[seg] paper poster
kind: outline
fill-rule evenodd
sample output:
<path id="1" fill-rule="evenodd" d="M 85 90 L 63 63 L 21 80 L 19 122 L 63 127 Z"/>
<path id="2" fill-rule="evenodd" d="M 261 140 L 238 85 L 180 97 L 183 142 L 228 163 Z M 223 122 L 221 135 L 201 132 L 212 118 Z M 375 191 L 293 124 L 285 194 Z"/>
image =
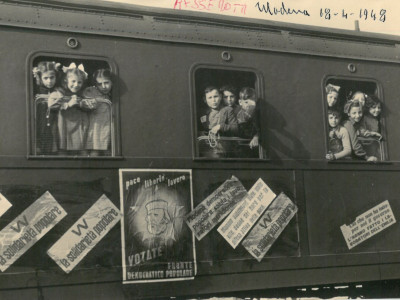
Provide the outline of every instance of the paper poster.
<path id="1" fill-rule="evenodd" d="M 120 174 L 121 202 L 121 210 L 123 214 L 121 231 L 122 245 L 123 283 L 132 283 L 184 280 L 193 279 L 196 274 L 196 265 L 194 241 L 194 236 L 184 221 L 184 217 L 193 209 L 191 177 L 191 170 L 162 170 L 140 169 L 121 169 Z"/>
<path id="2" fill-rule="evenodd" d="M 67 214 L 49 192 L 46 192 L 0 232 L 0 270 L 3 272 L 10 266 L 57 224 L 60 221 L 64 218 Z"/>
<path id="3" fill-rule="evenodd" d="M 397 222 L 394 216 L 388 200 L 386 200 L 357 217 L 355 221 L 349 225 L 344 224 L 340 228 L 349 249 L 351 249 L 366 240 L 380 232 L 386 228 Z"/>
<path id="4" fill-rule="evenodd" d="M 236 248 L 265 210 L 270 204 L 276 196 L 263 180 L 260 178 L 249 191 L 247 197 L 245 197 L 244 201 L 239 204 L 218 228 L 218 232 L 224 237 L 233 248 Z"/>
<path id="5" fill-rule="evenodd" d="M 0 218 L 12 205 L 0 192 Z"/>
<path id="6" fill-rule="evenodd" d="M 121 217 L 121 215 L 117 207 L 103 194 L 89 209 L 46 253 L 68 274 L 96 245 L 119 221 Z"/>
<path id="7" fill-rule="evenodd" d="M 262 259 L 284 229 L 295 215 L 297 211 L 297 207 L 284 193 L 280 193 L 267 209 L 254 227 L 243 241 L 242 244 L 249 252 L 254 257 L 260 262 Z"/>
<path id="8" fill-rule="evenodd" d="M 247 191 L 239 180 L 234 175 L 232 178 L 227 180 L 216 190 L 204 200 L 186 217 L 186 222 L 199 241 L 208 233 L 234 209 L 237 204 L 247 196 Z"/>

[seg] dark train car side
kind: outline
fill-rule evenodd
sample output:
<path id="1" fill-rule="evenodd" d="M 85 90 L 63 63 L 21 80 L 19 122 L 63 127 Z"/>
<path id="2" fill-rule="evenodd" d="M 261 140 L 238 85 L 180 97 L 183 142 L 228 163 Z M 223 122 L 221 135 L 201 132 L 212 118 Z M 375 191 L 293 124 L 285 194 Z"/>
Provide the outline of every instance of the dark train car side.
<path id="1" fill-rule="evenodd" d="M 149 297 L 241 292 L 271 288 L 399 279 L 399 227 L 397 223 L 350 249 L 339 227 L 354 222 L 358 216 L 387 200 L 396 220 L 400 213 L 399 191 L 396 183 L 399 176 L 400 145 L 399 134 L 399 39 L 387 36 L 272 23 L 221 17 L 218 21 L 193 13 L 183 15 L 161 10 L 147 10 L 132 6 L 73 2 L 68 10 L 64 1 L 46 3 L 39 1 L 6 1 L 0 4 L 0 45 L 1 95 L 0 191 L 13 205 L 0 219 L 2 230 L 46 191 L 50 192 L 67 213 L 63 220 L 6 270 L 0 274 L 0 289 L 39 288 L 45 297 L 74 285 L 82 285 L 83 294 L 96 295 L 90 284 L 99 283 L 99 293 L 112 295 L 100 286 L 110 286 L 119 297 Z M 193 204 L 194 208 L 233 174 L 248 190 L 261 177 L 276 194 L 283 192 L 296 203 L 299 211 L 262 261 L 258 263 L 241 245 L 234 250 L 214 228 L 204 239 L 195 241 L 197 272 L 192 281 L 156 282 L 122 286 L 121 225 L 116 225 L 70 273 L 65 274 L 45 252 L 104 194 L 119 208 L 121 189 L 118 172 L 120 168 L 153 171 L 191 170 Z M 328 161 L 326 157 L 330 150 L 327 95 L 329 85 L 337 88 L 337 110 L 346 118 L 343 106 L 357 91 L 380 100 L 382 111 L 379 117 L 379 138 L 364 137 L 361 143 L 366 153 L 361 159 L 353 157 Z M 99 124 L 108 135 L 75 145 L 80 136 L 71 134 L 71 115 L 65 114 L 73 105 L 72 84 L 57 77 L 57 85 L 65 85 L 60 100 L 53 100 L 54 86 L 44 92 L 32 71 L 45 61 L 65 66 L 64 72 L 82 65 L 76 73 L 87 79 L 86 89 L 111 79 L 112 89 L 92 97 L 98 102 L 83 101 L 74 117 L 102 120 L 86 124 Z M 253 90 L 256 122 L 250 122 L 251 130 L 247 131 L 236 121 L 237 128 L 213 135 L 206 88 L 212 86 L 221 87 L 234 86 L 237 99 L 242 88 Z M 108 69 L 113 75 L 100 77 L 96 71 Z M 363 158 L 375 156 L 378 162 L 369 163 Z M 92 111 L 103 112 L 100 118 Z M 64 74 L 58 66 L 56 74 Z"/>

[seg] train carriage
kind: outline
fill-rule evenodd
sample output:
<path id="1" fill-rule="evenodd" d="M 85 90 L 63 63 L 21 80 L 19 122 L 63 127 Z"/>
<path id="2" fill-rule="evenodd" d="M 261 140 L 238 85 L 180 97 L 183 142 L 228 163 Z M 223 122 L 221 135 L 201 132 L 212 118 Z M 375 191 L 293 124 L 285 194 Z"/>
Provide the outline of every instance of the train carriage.
<path id="1" fill-rule="evenodd" d="M 217 20 L 202 14 L 87 1 L 3 1 L 0 5 L 1 101 L 0 192 L 13 205 L 0 219 L 0 229 L 4 229 L 46 192 L 50 192 L 67 214 L 55 227 L 0 274 L 0 294 L 11 295 L 9 289 L 25 289 L 27 297 L 40 293 L 45 298 L 67 291 L 72 295 L 147 298 L 245 292 L 274 288 L 366 282 L 399 278 L 399 225 L 400 205 L 398 191 L 400 141 L 399 137 L 399 38 L 391 36 L 286 24 L 221 16 Z M 247 190 L 261 177 L 277 195 L 283 191 L 298 207 L 297 213 L 262 260 L 258 262 L 240 245 L 234 250 L 214 228 L 202 239 L 193 241 L 195 268 L 192 280 L 163 281 L 123 284 L 123 265 L 121 231 L 127 223 L 117 224 L 67 275 L 46 253 L 103 194 L 118 208 L 125 186 L 120 184 L 120 169 L 143 170 L 131 172 L 156 172 L 186 176 L 190 170 L 192 209 L 198 205 L 227 179 L 236 176 Z M 40 128 L 47 126 L 46 111 L 50 106 L 46 97 L 39 98 L 33 70 L 42 61 L 53 61 L 65 66 L 82 64 L 89 78 L 98 68 L 111 70 L 113 86 L 106 102 L 107 145 L 103 148 L 57 148 L 50 151 L 41 146 L 53 138 L 58 143 L 62 110 L 58 111 L 53 133 L 42 134 Z M 352 157 L 329 161 L 325 158 L 330 149 L 327 95 L 328 84 L 341 87 L 338 96 L 342 111 L 349 93 L 359 91 L 381 99 L 382 111 L 379 121 L 381 138 L 359 137 L 367 156 L 377 157 L 374 163 Z M 254 89 L 257 95 L 257 133 L 260 143 L 250 150 L 249 144 L 255 133 L 245 137 L 236 134 L 211 137 L 203 133 L 202 118 L 207 108 L 203 90 L 210 85 L 221 87 L 227 84 Z M 342 225 L 351 225 L 357 217 L 387 201 L 393 215 L 392 225 L 349 249 L 341 230 Z M 93 116 L 93 112 L 82 109 L 80 115 Z M 99 83 L 94 78 L 87 86 Z"/>

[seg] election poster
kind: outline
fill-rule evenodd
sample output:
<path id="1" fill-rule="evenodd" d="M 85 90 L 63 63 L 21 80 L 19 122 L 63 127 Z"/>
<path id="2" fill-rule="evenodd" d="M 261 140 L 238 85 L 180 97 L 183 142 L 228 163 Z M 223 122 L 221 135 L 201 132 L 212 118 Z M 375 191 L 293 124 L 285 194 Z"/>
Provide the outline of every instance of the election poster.
<path id="1" fill-rule="evenodd" d="M 194 241 L 194 236 L 184 221 L 185 216 L 193 209 L 192 190 L 192 181 L 191 170 L 121 169 L 119 173 L 120 179 L 120 194 L 122 218 L 121 233 L 122 245 L 123 283 L 135 283 L 186 280 L 193 279 L 196 274 L 196 263 Z"/>
<path id="2" fill-rule="evenodd" d="M 296 205 L 282 191 L 274 200 L 261 217 L 245 239 L 243 240 L 242 244 L 249 253 L 260 262 L 268 251 L 278 238 L 290 221 L 296 214 L 298 209 Z"/>
<path id="3" fill-rule="evenodd" d="M 248 193 L 248 196 L 238 205 L 235 208 L 232 212 L 219 227 L 218 231 L 234 249 L 246 235 L 261 215 L 274 199 L 276 196 L 264 181 L 260 178 L 253 186 Z"/>
<path id="4" fill-rule="evenodd" d="M 396 220 L 388 200 L 386 200 L 381 203 L 370 209 L 356 218 L 356 220 L 349 225 L 344 224 L 340 227 L 348 248 L 351 249 L 356 246 L 368 239 L 377 234 L 388 227 L 396 223 Z"/>
<path id="5" fill-rule="evenodd" d="M 121 216 L 119 211 L 112 202 L 108 199 L 106 195 L 102 195 L 90 209 L 82 216 L 78 220 L 47 252 L 50 257 L 67 273 L 71 272 L 74 268 L 98 243 L 119 221 Z"/>
<path id="6" fill-rule="evenodd" d="M 206 235 L 221 221 L 241 202 L 244 200 L 247 195 L 247 191 L 239 180 L 234 175 L 231 178 L 227 180 L 210 195 L 205 199 L 192 211 L 186 217 L 186 222 L 199 241 Z"/>
<path id="7" fill-rule="evenodd" d="M 47 191 L 38 199 L 26 209 L 7 226 L 0 231 L 0 270 L 4 272 L 17 260 L 67 215 L 67 212 L 60 205 L 52 195 Z"/>

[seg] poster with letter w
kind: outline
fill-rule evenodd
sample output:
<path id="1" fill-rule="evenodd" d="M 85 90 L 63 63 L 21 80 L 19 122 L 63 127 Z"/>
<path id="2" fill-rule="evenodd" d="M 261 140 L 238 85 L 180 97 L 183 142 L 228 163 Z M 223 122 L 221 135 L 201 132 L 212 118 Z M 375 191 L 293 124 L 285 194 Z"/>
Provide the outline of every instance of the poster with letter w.
<path id="1" fill-rule="evenodd" d="M 119 169 L 121 212 L 123 212 L 121 231 L 122 245 L 123 283 L 136 283 L 183 280 L 193 279 L 196 274 L 196 263 L 194 241 L 194 237 L 191 231 L 184 221 L 185 216 L 193 209 L 192 188 L 192 177 L 191 170 L 166 170 L 144 169 Z"/>

